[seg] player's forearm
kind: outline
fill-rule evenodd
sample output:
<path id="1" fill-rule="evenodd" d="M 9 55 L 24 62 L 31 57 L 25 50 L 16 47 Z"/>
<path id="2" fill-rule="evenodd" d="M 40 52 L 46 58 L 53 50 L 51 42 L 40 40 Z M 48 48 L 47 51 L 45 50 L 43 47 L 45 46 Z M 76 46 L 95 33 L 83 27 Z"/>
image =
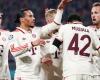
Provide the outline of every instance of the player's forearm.
<path id="1" fill-rule="evenodd" d="M 57 24 L 61 24 L 62 15 L 65 7 L 70 1 L 73 1 L 71 0 L 61 0 L 60 4 L 59 4 L 57 9 L 57 13 L 54 20 Z"/>
<path id="2" fill-rule="evenodd" d="M 59 26 L 53 22 L 51 23 L 46 25 L 41 28 L 41 36 L 40 34 L 41 38 L 46 38 L 46 39 L 50 38 L 53 31 L 60 28 L 59 27 Z"/>
<path id="3" fill-rule="evenodd" d="M 47 52 L 44 52 L 50 54 L 54 54 L 59 48 L 62 43 L 61 41 L 55 38 L 55 39 L 52 44 L 51 44 L 46 48 Z M 44 48 L 44 50 L 45 50 L 45 49 Z"/>
<path id="4" fill-rule="evenodd" d="M 15 47 L 17 46 L 14 46 L 14 44 L 10 46 L 10 50 L 13 56 L 16 57 L 23 54 L 32 49 L 32 47 L 31 43 L 32 42 L 28 43 Z"/>
<path id="5" fill-rule="evenodd" d="M 53 68 L 55 72 L 60 76 L 58 77 L 62 77 L 62 69 L 60 69 L 60 68 L 55 66 L 54 64 L 53 67 Z"/>
<path id="6" fill-rule="evenodd" d="M 57 9 L 57 12 L 54 19 L 54 23 L 57 25 L 60 25 L 61 23 L 62 18 L 63 10 Z"/>

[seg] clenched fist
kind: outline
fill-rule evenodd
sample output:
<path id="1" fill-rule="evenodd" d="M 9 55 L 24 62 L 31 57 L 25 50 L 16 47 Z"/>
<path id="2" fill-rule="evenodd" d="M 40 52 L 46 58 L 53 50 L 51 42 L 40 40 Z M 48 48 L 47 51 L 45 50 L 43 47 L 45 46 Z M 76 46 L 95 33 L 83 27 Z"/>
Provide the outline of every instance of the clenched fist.
<path id="1" fill-rule="evenodd" d="M 43 39 L 38 39 L 34 41 L 32 41 L 32 45 L 34 46 L 43 45 L 45 44 L 45 40 Z"/>
<path id="2" fill-rule="evenodd" d="M 61 0 L 60 4 L 58 5 L 58 9 L 64 9 L 65 5 L 73 0 Z"/>

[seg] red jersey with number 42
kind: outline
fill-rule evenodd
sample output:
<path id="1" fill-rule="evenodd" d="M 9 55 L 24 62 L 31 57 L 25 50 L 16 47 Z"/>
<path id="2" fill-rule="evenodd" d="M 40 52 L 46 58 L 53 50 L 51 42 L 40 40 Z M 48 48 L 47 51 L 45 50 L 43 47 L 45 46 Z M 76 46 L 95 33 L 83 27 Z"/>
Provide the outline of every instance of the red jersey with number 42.
<path id="1" fill-rule="evenodd" d="M 95 46 L 96 49 L 99 49 L 100 45 L 100 43 L 96 35 L 95 36 L 95 32 L 91 30 L 92 29 L 86 27 L 81 24 L 68 24 L 64 25 L 60 28 L 58 37 L 57 38 L 61 41 L 63 42 L 63 75 L 64 77 L 75 74 L 91 74 L 92 68 L 92 64 L 90 63 L 91 59 L 92 51 L 93 48 L 91 47 Z"/>

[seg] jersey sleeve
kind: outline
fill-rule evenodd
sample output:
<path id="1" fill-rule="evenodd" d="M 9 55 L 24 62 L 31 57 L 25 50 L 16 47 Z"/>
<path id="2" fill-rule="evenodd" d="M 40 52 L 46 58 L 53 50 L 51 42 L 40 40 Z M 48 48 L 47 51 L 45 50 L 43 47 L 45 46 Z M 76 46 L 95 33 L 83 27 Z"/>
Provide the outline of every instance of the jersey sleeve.
<path id="1" fill-rule="evenodd" d="M 43 56 L 47 55 L 48 54 L 54 54 L 57 50 L 58 48 L 56 46 L 52 45 L 52 42 L 48 42 L 48 40 L 44 41 L 46 42 L 46 44 L 42 46 L 41 47 L 41 52 Z"/>
<path id="2" fill-rule="evenodd" d="M 58 50 L 63 41 L 63 30 L 62 26 L 59 30 L 58 34 L 55 38 L 53 42 L 50 47 L 50 49 L 49 49 L 51 53 L 55 53 L 57 50 L 57 48 Z"/>
<path id="3" fill-rule="evenodd" d="M 49 34 L 53 33 L 51 32 L 57 29 L 59 29 L 59 25 L 58 25 L 53 22 L 51 23 L 46 25 L 41 28 L 41 36 L 40 34 L 41 38 L 50 38 L 52 36 Z"/>
<path id="4" fill-rule="evenodd" d="M 62 25 L 58 32 L 58 36 L 56 38 L 60 41 L 62 42 L 63 40 L 63 25 Z"/>
<path id="5" fill-rule="evenodd" d="M 16 57 L 20 55 L 25 53 L 26 52 L 32 49 L 32 47 L 31 42 L 25 43 L 23 44 L 19 43 L 18 38 L 17 40 L 14 36 L 13 39 L 9 41 L 9 45 L 10 51 L 14 57 Z"/>
<path id="6" fill-rule="evenodd" d="M 62 38 L 63 34 L 63 32 L 62 28 L 60 28 L 58 34 L 58 35 L 54 40 L 51 44 L 51 42 L 46 44 L 43 46 L 42 45 L 42 50 L 45 51 L 45 54 L 49 54 L 47 53 L 51 54 L 55 53 L 58 49 L 58 44 L 60 46 L 63 40 Z"/>
<path id="7" fill-rule="evenodd" d="M 96 50 L 100 51 L 100 43 L 99 39 L 96 34 L 95 31 L 91 30 L 91 35 L 93 42 L 93 48 L 94 46 Z"/>
<path id="8" fill-rule="evenodd" d="M 63 11 L 64 10 L 57 9 L 57 11 L 56 15 L 54 19 L 54 22 L 57 24 L 61 24 L 62 17 Z"/>

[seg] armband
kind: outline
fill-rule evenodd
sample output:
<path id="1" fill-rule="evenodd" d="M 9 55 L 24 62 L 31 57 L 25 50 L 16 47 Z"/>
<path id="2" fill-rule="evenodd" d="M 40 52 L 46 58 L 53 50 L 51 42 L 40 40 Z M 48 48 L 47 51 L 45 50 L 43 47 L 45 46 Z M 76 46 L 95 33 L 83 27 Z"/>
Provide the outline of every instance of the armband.
<path id="1" fill-rule="evenodd" d="M 55 38 L 54 42 L 53 40 L 53 45 L 55 45 L 58 49 L 59 47 L 62 43 L 61 41 Z"/>

